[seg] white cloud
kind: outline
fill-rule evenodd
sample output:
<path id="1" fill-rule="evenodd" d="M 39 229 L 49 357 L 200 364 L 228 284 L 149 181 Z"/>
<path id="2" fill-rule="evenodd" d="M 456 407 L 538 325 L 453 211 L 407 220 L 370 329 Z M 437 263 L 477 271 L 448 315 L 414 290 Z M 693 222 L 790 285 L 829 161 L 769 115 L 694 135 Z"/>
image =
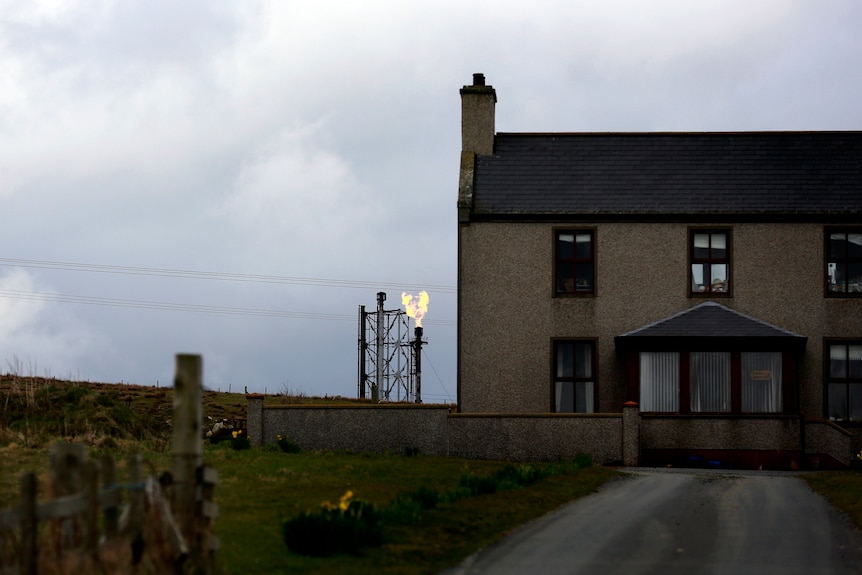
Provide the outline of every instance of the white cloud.
<path id="1" fill-rule="evenodd" d="M 45 302 L 35 299 L 31 299 L 26 295 L 35 292 L 34 279 L 28 272 L 18 268 L 14 268 L 0 276 L 0 330 L 0 344 L 7 344 L 18 334 L 34 323 L 45 307 Z"/>
<path id="2" fill-rule="evenodd" d="M 315 253 L 333 252 L 332 260 L 337 261 L 338 254 L 351 249 L 351 240 L 361 228 L 374 225 L 376 218 L 374 204 L 379 202 L 357 178 L 347 160 L 325 147 L 324 122 L 300 129 L 284 131 L 249 154 L 234 182 L 232 191 L 215 210 L 215 215 L 226 221 L 245 242 L 265 249 L 273 255 L 280 254 L 280 259 L 295 257 L 294 264 L 304 261 L 310 266 L 327 265 L 326 261 L 309 262 L 309 244 L 313 243 Z"/>
<path id="3" fill-rule="evenodd" d="M 92 332 L 85 321 L 80 320 L 68 307 L 47 301 L 40 294 L 46 294 L 49 298 L 53 290 L 40 284 L 32 274 L 20 268 L 13 268 L 0 276 L 0 344 L 6 357 L 0 359 L 6 361 L 9 369 L 18 370 L 23 366 L 28 369 L 19 375 L 52 375 L 65 377 L 73 373 L 52 373 L 52 366 L 59 366 L 71 370 L 80 363 L 81 359 L 93 353 L 97 348 L 102 353 L 109 353 L 110 345 Z M 36 370 L 40 364 L 45 372 Z"/>
<path id="4" fill-rule="evenodd" d="M 455 283 L 456 199 L 460 127 L 459 88 L 481 71 L 498 91 L 497 128 L 501 131 L 733 129 L 862 129 L 859 100 L 862 45 L 858 31 L 862 5 L 854 0 L 670 1 L 454 0 L 420 4 L 387 0 L 317 2 L 168 0 L 0 0 L 0 206 L 6 216 L 0 235 L 5 257 L 355 280 Z M 214 379 L 261 389 L 287 377 L 309 394 L 355 386 L 355 326 L 350 322 L 315 322 L 159 312 L 5 298 L 0 303 L 3 347 L 61 372 L 83 369 L 86 377 L 145 382 L 169 379 L 174 352 L 201 351 Z M 375 305 L 375 291 L 269 286 L 36 270 L 2 276 L 3 285 L 30 285 L 25 289 L 108 297 L 317 312 L 354 313 L 358 304 Z M 429 353 L 450 392 L 454 392 L 454 331 L 428 325 Z M 430 319 L 454 319 L 454 295 L 432 293 Z"/>

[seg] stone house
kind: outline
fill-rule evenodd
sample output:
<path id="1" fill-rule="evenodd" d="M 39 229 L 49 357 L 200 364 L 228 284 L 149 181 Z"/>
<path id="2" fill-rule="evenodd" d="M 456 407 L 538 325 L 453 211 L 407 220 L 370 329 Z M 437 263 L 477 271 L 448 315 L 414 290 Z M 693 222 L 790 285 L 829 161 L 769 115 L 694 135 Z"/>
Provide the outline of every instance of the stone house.
<path id="1" fill-rule="evenodd" d="M 785 468 L 847 465 L 862 446 L 862 132 L 580 133 L 496 133 L 495 122 L 496 91 L 478 73 L 462 91 L 462 146 L 458 200 L 458 412 L 465 414 L 571 414 L 571 418 L 621 413 L 625 405 L 639 407 L 638 451 L 640 464 L 703 464 Z"/>

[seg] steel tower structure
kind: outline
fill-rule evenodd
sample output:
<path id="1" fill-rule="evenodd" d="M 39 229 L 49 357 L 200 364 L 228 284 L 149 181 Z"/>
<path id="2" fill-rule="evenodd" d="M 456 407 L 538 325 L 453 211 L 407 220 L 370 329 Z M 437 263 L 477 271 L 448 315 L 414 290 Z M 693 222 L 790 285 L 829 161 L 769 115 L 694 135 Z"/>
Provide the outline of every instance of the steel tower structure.
<path id="1" fill-rule="evenodd" d="M 409 318 L 403 309 L 385 310 L 386 292 L 377 292 L 377 310 L 367 312 L 364 305 L 359 306 L 358 323 L 358 398 L 363 399 L 370 398 L 373 404 L 382 401 L 398 402 L 403 401 L 421 403 L 421 346 L 425 344 L 422 340 L 422 327 L 415 328 L 415 340 L 410 341 Z"/>

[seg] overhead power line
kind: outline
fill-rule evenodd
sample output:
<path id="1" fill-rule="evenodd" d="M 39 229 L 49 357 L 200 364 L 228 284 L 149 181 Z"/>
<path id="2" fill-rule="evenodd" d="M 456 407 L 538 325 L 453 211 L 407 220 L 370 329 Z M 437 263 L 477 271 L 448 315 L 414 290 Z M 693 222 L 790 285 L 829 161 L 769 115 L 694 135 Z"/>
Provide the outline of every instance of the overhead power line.
<path id="1" fill-rule="evenodd" d="M 248 308 L 200 305 L 194 304 L 118 299 L 40 292 L 33 292 L 17 290 L 0 290 L 0 297 L 19 299 L 107 306 L 187 312 L 272 317 L 323 320 L 356 321 L 356 315 L 318 313 L 314 312 L 299 312 L 280 310 L 271 310 Z M 431 320 L 425 319 L 424 323 L 440 325 L 455 325 L 454 320 Z"/>
<path id="2" fill-rule="evenodd" d="M 0 265 L 33 268 L 99 273 L 209 280 L 262 283 L 307 285 L 329 287 L 370 289 L 423 290 L 440 293 L 456 293 L 456 286 L 446 285 L 400 283 L 394 282 L 379 282 L 318 278 L 314 278 L 204 271 L 125 266 L 83 263 L 7 258 L 0 258 Z"/>

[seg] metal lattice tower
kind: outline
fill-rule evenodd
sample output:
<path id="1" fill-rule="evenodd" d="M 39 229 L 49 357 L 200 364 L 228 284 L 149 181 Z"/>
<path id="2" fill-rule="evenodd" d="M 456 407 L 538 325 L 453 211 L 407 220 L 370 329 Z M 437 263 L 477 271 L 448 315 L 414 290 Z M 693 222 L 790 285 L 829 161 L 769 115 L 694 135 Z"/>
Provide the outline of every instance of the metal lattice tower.
<path id="1" fill-rule="evenodd" d="M 384 310 L 385 292 L 377 292 L 377 310 L 367 312 L 364 306 L 359 306 L 358 329 L 358 395 L 360 399 L 370 398 L 373 403 L 381 401 L 403 401 L 421 403 L 420 382 L 421 372 L 418 368 L 421 364 L 417 359 L 417 354 L 421 354 L 422 336 L 421 326 L 416 328 L 416 339 L 410 342 L 409 317 L 402 309 Z"/>

